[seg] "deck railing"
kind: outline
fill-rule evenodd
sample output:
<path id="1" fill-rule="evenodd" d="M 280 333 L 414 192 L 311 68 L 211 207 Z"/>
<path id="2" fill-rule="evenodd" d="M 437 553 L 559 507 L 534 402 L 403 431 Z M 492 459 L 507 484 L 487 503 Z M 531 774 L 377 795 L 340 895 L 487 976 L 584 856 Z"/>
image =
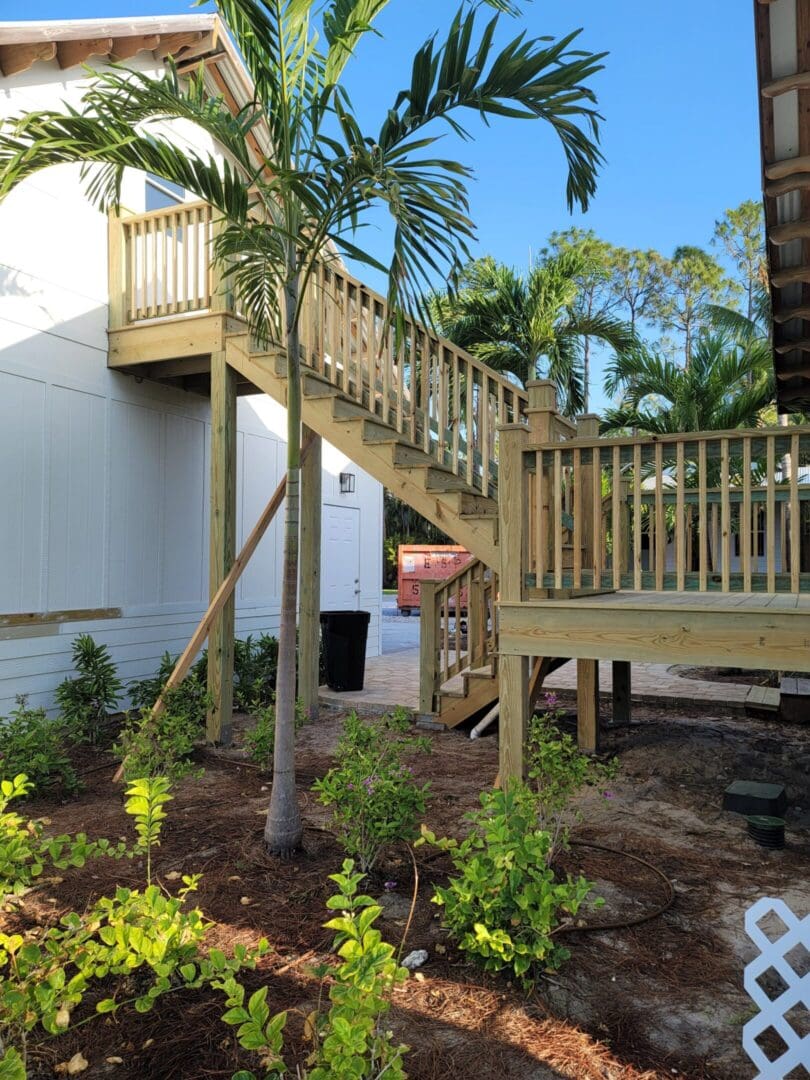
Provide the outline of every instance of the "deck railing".
<path id="1" fill-rule="evenodd" d="M 389 324 L 385 299 L 345 271 L 337 259 L 319 267 L 310 280 L 304 297 L 301 330 L 303 364 L 336 386 L 446 468 L 486 495 L 493 494 L 497 476 L 497 429 L 500 424 L 525 421 L 526 391 L 416 321 L 407 321 L 398 343 Z M 111 329 L 118 329 L 151 320 L 234 308 L 211 261 L 211 244 L 217 225 L 209 205 L 196 203 L 110 220 Z"/>
<path id="2" fill-rule="evenodd" d="M 302 323 L 303 362 L 437 461 L 484 494 L 493 494 L 497 476 L 497 425 L 519 421 L 525 417 L 526 392 L 418 322 L 407 320 L 399 343 L 390 325 L 384 298 L 335 265 L 319 267 L 307 290 Z"/>
<path id="3" fill-rule="evenodd" d="M 118 304 L 123 327 L 147 320 L 209 310 L 217 293 L 217 285 L 212 274 L 210 248 L 213 232 L 212 208 L 205 203 L 197 202 L 111 220 L 111 272 L 116 269 L 115 296 L 111 285 L 111 296 Z"/>
<path id="4" fill-rule="evenodd" d="M 420 585 L 420 685 L 421 713 L 434 712 L 436 695 L 443 686 L 462 672 L 483 668 L 494 663 L 497 651 L 497 635 L 496 622 L 497 576 L 478 559 L 466 564 L 449 577 L 439 581 L 422 581 Z"/>
<path id="5" fill-rule="evenodd" d="M 540 443 L 523 452 L 528 479 L 530 515 L 527 530 L 527 572 L 530 584 L 544 590 L 601 589 L 800 592 L 810 588 L 810 484 L 806 482 L 810 460 L 810 427 L 770 428 L 620 438 L 580 437 L 560 443 Z"/>

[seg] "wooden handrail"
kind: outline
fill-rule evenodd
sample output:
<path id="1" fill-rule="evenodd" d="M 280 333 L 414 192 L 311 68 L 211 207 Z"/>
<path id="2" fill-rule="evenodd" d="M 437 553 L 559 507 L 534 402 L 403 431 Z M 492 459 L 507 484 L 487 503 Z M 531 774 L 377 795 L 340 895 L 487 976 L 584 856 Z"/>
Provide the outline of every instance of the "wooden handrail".
<path id="1" fill-rule="evenodd" d="M 501 424 L 526 421 L 527 395 L 523 389 L 418 321 L 405 320 L 403 340 L 397 343 L 389 323 L 385 298 L 348 273 L 336 258 L 318 263 L 304 290 L 301 327 L 302 365 L 334 384 L 446 468 L 464 478 L 469 485 L 489 496 L 497 479 L 497 429 Z M 117 298 L 114 313 L 111 306 L 111 328 L 118 329 L 145 321 L 216 309 L 230 310 L 230 301 L 222 292 L 211 258 L 211 244 L 219 224 L 209 204 L 194 202 L 111 220 L 111 294 Z"/>
<path id="2" fill-rule="evenodd" d="M 524 471 L 529 488 L 525 580 L 535 588 L 547 590 L 631 589 L 660 591 L 716 588 L 722 591 L 810 591 L 810 553 L 802 554 L 803 508 L 810 500 L 810 484 L 799 484 L 799 471 L 810 463 L 810 425 L 681 433 L 657 437 L 581 438 L 526 447 L 523 452 Z M 501 499 L 519 497 L 502 491 Z"/>

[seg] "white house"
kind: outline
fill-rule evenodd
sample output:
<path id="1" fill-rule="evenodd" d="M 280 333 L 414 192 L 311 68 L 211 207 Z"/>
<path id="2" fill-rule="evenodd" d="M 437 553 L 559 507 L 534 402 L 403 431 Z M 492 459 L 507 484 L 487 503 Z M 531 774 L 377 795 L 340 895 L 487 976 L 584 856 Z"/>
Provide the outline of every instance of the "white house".
<path id="1" fill-rule="evenodd" d="M 70 671 L 70 643 L 84 630 L 107 644 L 125 680 L 153 673 L 164 650 L 181 651 L 208 604 L 209 402 L 198 394 L 107 369 L 108 282 L 107 221 L 84 196 L 77 168 L 61 166 L 42 172 L 8 195 L 0 214 L 0 716 L 21 692 L 34 704 L 52 705 L 54 688 Z M 167 50 L 188 60 L 216 50 L 217 63 L 207 69 L 214 89 L 237 102 L 249 93 L 247 76 L 229 42 L 211 41 L 211 15 L 96 22 L 0 23 L 0 118 L 80 101 L 89 76 L 80 64 L 103 65 L 110 54 L 143 71 L 160 71 Z M 368 654 L 380 652 L 383 487 L 333 448 L 323 444 L 322 609 L 366 609 L 370 611 Z M 284 473 L 284 409 L 265 396 L 238 399 L 237 551 Z M 241 579 L 236 593 L 238 635 L 278 631 L 282 519 L 278 514 Z M 186 200 L 186 193 L 134 172 L 124 180 L 123 204 L 134 213 Z M 339 476 L 354 473 L 355 492 L 341 495 Z M 192 129 L 175 128 L 177 139 L 194 140 Z"/>

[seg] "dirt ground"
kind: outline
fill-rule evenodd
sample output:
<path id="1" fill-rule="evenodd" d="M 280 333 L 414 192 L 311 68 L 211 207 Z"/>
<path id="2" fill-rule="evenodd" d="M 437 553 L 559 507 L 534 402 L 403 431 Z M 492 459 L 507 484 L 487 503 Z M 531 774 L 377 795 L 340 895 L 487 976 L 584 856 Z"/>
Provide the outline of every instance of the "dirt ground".
<path id="1" fill-rule="evenodd" d="M 555 1077 L 608 1080 L 741 1080 L 754 1072 L 741 1050 L 741 1026 L 754 1012 L 742 986 L 743 965 L 754 956 L 743 929 L 744 912 L 760 895 L 782 896 L 799 916 L 810 910 L 810 729 L 708 713 L 637 706 L 631 727 L 605 731 L 604 750 L 620 761 L 608 798 L 593 791 L 581 798 L 575 838 L 641 856 L 660 868 L 674 885 L 675 901 L 662 916 L 633 928 L 568 934 L 571 959 L 559 973 L 546 977 L 529 999 L 504 978 L 487 977 L 463 961 L 441 929 L 430 888 L 446 871 L 445 855 L 420 847 L 418 901 L 405 949 L 425 948 L 430 961 L 396 993 L 391 1025 L 410 1048 L 406 1069 L 413 1080 L 548 1080 Z M 329 714 L 300 732 L 299 781 L 306 830 L 304 851 L 289 863 L 268 857 L 260 842 L 269 781 L 258 770 L 221 755 L 204 755 L 205 775 L 178 786 L 156 861 L 158 879 L 175 871 L 203 873 L 198 903 L 215 923 L 210 942 L 225 947 L 267 936 L 274 951 L 245 981 L 251 988 L 267 982 L 271 1007 L 288 1009 L 292 1058 L 303 1062 L 302 1025 L 318 991 L 307 967 L 328 953 L 332 934 L 323 930 L 329 873 L 339 867 L 341 854 L 310 786 L 328 768 L 340 726 L 340 715 Z M 101 1017 L 56 1039 L 36 1038 L 31 1049 L 31 1076 L 51 1078 L 55 1066 L 80 1050 L 91 1064 L 84 1077 L 116 1080 L 229 1078 L 236 1069 L 253 1065 L 221 1020 L 221 998 L 211 992 L 163 997 L 152 1013 Z M 431 733 L 432 754 L 414 759 L 417 774 L 432 781 L 426 822 L 437 833 L 461 834 L 464 816 L 498 768 L 495 738 L 470 743 L 463 732 Z M 593 879 L 607 904 L 584 915 L 590 923 L 622 921 L 656 909 L 667 897 L 662 881 L 643 865 L 591 847 L 574 846 L 567 863 Z M 60 806 L 42 799 L 28 810 L 50 817 L 54 830 L 116 836 L 130 833 L 118 789 L 102 759 L 84 759 L 86 789 L 78 800 Z M 790 799 L 786 850 L 766 852 L 747 837 L 743 819 L 721 811 L 723 789 L 735 778 L 784 782 Z M 48 923 L 118 884 L 141 885 L 142 866 L 98 861 L 34 892 L 26 906 L 26 920 Z M 414 882 L 410 859 L 404 847 L 384 862 L 370 888 L 385 904 L 381 929 L 393 944 L 402 940 Z M 381 887 L 386 879 L 398 882 L 391 893 Z"/>

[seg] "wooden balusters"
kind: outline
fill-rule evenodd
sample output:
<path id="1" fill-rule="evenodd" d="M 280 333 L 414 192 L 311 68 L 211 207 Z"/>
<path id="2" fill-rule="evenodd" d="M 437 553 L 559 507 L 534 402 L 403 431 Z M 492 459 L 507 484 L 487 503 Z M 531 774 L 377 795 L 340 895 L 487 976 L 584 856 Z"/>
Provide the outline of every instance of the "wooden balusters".
<path id="1" fill-rule="evenodd" d="M 752 516 L 751 477 L 752 463 L 751 456 L 751 441 L 750 437 L 743 438 L 742 477 L 743 484 L 742 493 L 742 501 L 739 508 L 738 523 L 740 542 L 740 555 L 743 578 L 743 591 L 751 591 L 752 531 Z M 754 514 L 754 552 L 757 552 L 756 539 L 756 514 Z"/>
<path id="2" fill-rule="evenodd" d="M 810 484 L 802 483 L 802 455 L 810 444 L 810 427 L 786 432 L 772 429 L 635 438 L 604 439 L 579 433 L 573 441 L 533 440 L 526 456 L 526 467 L 534 472 L 530 493 L 529 572 L 535 572 L 537 588 L 560 590 L 604 587 L 688 591 L 801 591 L 804 577 L 802 573 L 803 502 L 810 502 Z M 529 400 L 529 433 L 545 423 Z M 642 477 L 651 465 L 646 487 Z"/>
<path id="3" fill-rule="evenodd" d="M 765 540 L 766 560 L 767 592 L 775 591 L 776 559 L 775 498 L 776 471 L 775 456 L 775 442 L 773 438 L 767 439 L 766 464 L 767 475 L 766 518 Z"/>

